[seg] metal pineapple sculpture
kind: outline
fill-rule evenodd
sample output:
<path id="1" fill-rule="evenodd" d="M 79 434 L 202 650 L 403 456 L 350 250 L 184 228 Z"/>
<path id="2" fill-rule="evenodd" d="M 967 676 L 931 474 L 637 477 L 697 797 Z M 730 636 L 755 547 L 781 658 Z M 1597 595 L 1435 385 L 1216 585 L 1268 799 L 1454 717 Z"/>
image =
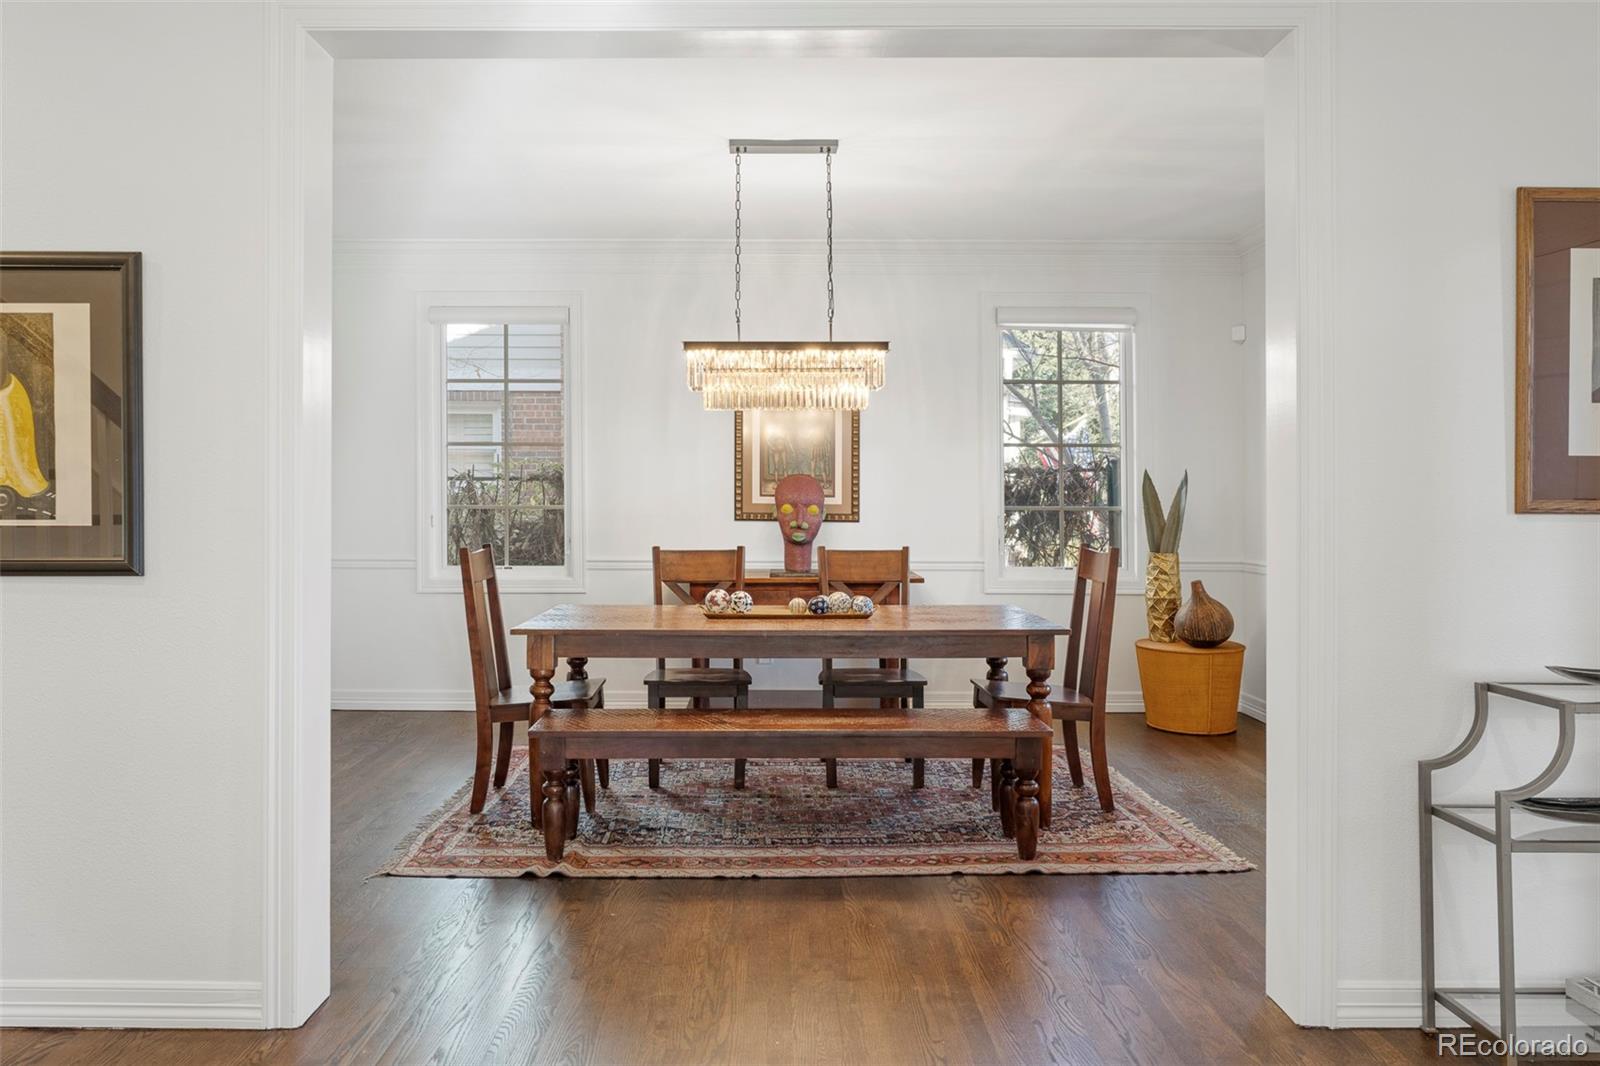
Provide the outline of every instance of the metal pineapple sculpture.
<path id="1" fill-rule="evenodd" d="M 1142 500 L 1150 555 L 1147 566 L 1145 599 L 1150 640 L 1166 643 L 1174 642 L 1174 620 L 1182 601 L 1178 551 L 1186 509 L 1187 475 L 1186 470 L 1169 507 L 1163 510 L 1161 500 L 1148 470 L 1143 475 Z"/>

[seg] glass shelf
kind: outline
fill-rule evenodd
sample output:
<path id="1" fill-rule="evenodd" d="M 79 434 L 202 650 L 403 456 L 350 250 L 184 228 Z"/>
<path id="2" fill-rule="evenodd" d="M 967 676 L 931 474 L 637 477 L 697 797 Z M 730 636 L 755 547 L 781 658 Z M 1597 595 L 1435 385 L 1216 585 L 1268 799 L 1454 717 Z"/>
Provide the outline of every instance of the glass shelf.
<path id="1" fill-rule="evenodd" d="M 1558 1040 L 1564 1036 L 1583 1038 L 1591 1049 L 1600 1047 L 1600 1015 L 1568 999 L 1562 990 L 1521 990 L 1515 995 L 1518 1040 Z M 1497 1038 L 1502 1037 L 1499 994 L 1493 989 L 1441 989 L 1436 990 L 1435 1001 L 1470 1025 Z"/>
<path id="2" fill-rule="evenodd" d="M 1552 707 L 1568 704 L 1574 704 L 1578 714 L 1600 713 L 1600 686 L 1579 682 L 1490 682 L 1487 687 L 1489 692 L 1505 697 Z"/>
<path id="3" fill-rule="evenodd" d="M 1512 851 L 1565 852 L 1600 852 L 1600 823 L 1563 819 L 1558 815 L 1540 810 L 1530 810 L 1514 803 Z M 1491 843 L 1495 841 L 1495 810 L 1491 805 L 1441 804 L 1432 807 L 1435 816 Z M 1519 814 L 1545 823 L 1545 828 L 1518 831 Z"/>

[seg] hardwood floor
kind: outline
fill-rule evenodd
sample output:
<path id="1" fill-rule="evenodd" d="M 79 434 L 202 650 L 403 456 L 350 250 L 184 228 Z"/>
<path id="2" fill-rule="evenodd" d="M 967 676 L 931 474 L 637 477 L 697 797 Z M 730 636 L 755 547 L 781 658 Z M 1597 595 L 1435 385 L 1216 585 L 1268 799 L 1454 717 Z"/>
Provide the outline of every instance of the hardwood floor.
<path id="1" fill-rule="evenodd" d="M 1431 1041 L 1411 1030 L 1298 1030 L 1260 991 L 1263 985 L 1263 875 L 922 877 L 791 880 L 492 880 L 366 879 L 416 823 L 472 774 L 472 716 L 460 713 L 344 712 L 334 715 L 333 996 L 302 1029 L 287 1032 L 9 1030 L 0 1035 L 0 1060 L 11 1063 L 510 1062 L 634 1063 L 729 1062 L 1403 1063 L 1437 1061 Z M 1263 858 L 1264 731 L 1249 720 L 1234 737 L 1190 738 L 1148 731 L 1138 715 L 1113 715 L 1110 761 L 1125 774 L 1259 865 Z"/>

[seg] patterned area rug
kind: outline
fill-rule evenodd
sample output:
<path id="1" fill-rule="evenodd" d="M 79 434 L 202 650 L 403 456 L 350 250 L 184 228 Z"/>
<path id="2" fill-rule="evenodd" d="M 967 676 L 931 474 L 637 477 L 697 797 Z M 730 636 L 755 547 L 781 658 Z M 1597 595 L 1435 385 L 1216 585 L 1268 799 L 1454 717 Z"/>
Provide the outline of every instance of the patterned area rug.
<path id="1" fill-rule="evenodd" d="M 379 874 L 424 877 L 514 877 L 527 874 L 584 877 L 803 877 L 1023 873 L 1174 873 L 1239 872 L 1255 867 L 1112 770 L 1117 811 L 1101 812 L 1092 789 L 1071 786 L 1063 748 L 1055 752 L 1055 825 L 1041 832 L 1036 859 L 1021 862 L 990 807 L 987 775 L 982 790 L 971 788 L 969 761 L 928 760 L 925 789 L 910 789 L 910 766 L 902 761 L 854 760 L 840 762 L 840 789 L 826 789 L 823 765 L 815 760 L 750 760 L 745 791 L 732 788 L 732 760 L 670 760 L 663 767 L 660 791 L 648 790 L 643 760 L 612 761 L 609 789 L 599 791 L 596 815 L 581 814 L 578 838 L 568 842 L 560 864 L 544 858 L 542 836 L 531 824 L 525 747 L 516 748 L 506 789 L 491 791 L 483 813 L 469 814 L 470 781 L 418 828 Z"/>

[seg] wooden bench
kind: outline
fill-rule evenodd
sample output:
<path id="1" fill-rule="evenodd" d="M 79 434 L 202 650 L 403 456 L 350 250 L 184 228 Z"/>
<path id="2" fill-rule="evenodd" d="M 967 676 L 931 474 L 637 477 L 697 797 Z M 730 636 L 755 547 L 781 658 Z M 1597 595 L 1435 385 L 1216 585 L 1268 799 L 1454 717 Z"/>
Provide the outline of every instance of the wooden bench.
<path id="1" fill-rule="evenodd" d="M 535 824 L 543 827 L 547 856 L 554 862 L 562 857 L 565 840 L 576 835 L 578 761 L 592 759 L 709 758 L 988 758 L 1001 760 L 1005 801 L 1000 804 L 1001 826 L 1007 837 L 1015 837 L 1020 858 L 1032 859 L 1037 849 L 1039 774 L 1052 728 L 1024 708 L 968 709 L 793 709 L 679 710 L 603 708 L 553 709 L 530 726 L 529 737 L 542 779 L 542 807 L 535 803 Z"/>

